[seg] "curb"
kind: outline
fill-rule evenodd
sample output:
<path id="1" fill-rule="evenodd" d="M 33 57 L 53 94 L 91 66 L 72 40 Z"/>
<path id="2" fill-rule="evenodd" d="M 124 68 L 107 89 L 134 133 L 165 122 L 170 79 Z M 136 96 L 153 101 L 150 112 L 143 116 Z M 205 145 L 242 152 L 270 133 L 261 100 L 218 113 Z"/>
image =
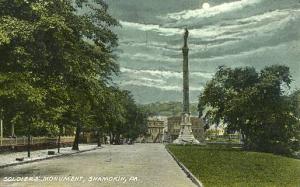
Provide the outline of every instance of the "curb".
<path id="1" fill-rule="evenodd" d="M 187 177 L 191 179 L 194 184 L 198 187 L 204 187 L 204 185 L 185 167 L 175 156 L 165 145 L 165 148 L 167 151 L 173 158 L 176 162 L 181 168 L 187 176 Z"/>
<path id="2" fill-rule="evenodd" d="M 56 158 L 65 157 L 63 156 L 68 156 L 81 153 L 95 150 L 104 148 L 102 147 L 97 147 L 95 148 L 90 149 L 79 151 L 78 151 L 70 153 L 61 154 L 47 157 L 43 158 L 33 159 L 35 160 L 30 160 L 19 162 L 12 163 L 3 165 L 0 165 L 0 169 L 3 168 L 9 167 L 12 166 L 21 165 L 29 163 L 37 162 L 39 161 L 48 160 Z"/>

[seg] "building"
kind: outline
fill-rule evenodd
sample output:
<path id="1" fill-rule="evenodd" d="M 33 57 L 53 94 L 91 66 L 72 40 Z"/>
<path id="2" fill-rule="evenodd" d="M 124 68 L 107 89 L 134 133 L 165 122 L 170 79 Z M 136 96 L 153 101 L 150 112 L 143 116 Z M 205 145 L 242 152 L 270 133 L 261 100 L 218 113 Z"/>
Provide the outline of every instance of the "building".
<path id="1" fill-rule="evenodd" d="M 149 143 L 161 143 L 163 142 L 164 132 L 166 131 L 167 123 L 167 117 L 159 116 L 152 116 L 154 117 L 149 117 L 147 121 L 148 132 L 148 136 L 146 138 L 146 142 Z"/>
<path id="2" fill-rule="evenodd" d="M 212 124 L 214 125 L 210 125 L 209 129 L 207 129 L 207 133 L 212 134 L 214 134 L 218 136 L 223 136 L 225 134 L 225 130 L 226 126 L 223 125 L 225 124 L 219 124 L 221 125 Z"/>
<path id="3" fill-rule="evenodd" d="M 172 142 L 178 137 L 180 130 L 181 117 L 180 116 L 176 116 L 174 117 L 169 117 L 167 120 L 167 136 L 164 140 L 171 143 Z M 190 117 L 191 122 L 192 126 L 192 131 L 195 138 L 200 142 L 202 142 L 204 139 L 204 124 L 202 120 L 197 117 Z"/>

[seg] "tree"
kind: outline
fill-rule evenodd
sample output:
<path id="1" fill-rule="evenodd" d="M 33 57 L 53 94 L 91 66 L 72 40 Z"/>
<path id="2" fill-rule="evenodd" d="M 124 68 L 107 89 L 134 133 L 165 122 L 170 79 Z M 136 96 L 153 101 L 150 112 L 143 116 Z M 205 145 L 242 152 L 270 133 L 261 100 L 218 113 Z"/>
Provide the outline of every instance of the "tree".
<path id="1" fill-rule="evenodd" d="M 212 123 L 218 123 L 222 122 L 227 124 L 227 131 L 241 131 L 245 148 L 253 150 L 286 154 L 290 154 L 293 150 L 293 141 L 296 137 L 297 122 L 294 116 L 294 111 L 291 98 L 284 92 L 289 86 L 291 82 L 291 78 L 288 67 L 277 65 L 264 68 L 259 74 L 254 68 L 247 67 L 231 69 L 223 66 L 219 68 L 213 79 L 208 82 L 203 92 L 199 98 L 199 111 L 201 116 L 205 108 L 208 108 L 204 118 Z"/>
<path id="2" fill-rule="evenodd" d="M 125 92 L 123 97 L 124 99 L 123 104 L 126 110 L 125 116 L 126 120 L 124 125 L 123 128 L 123 133 L 122 133 L 124 137 L 131 140 L 135 140 L 139 135 L 144 135 L 147 131 L 146 125 L 147 123 L 147 113 L 137 106 L 132 96 L 129 92 Z"/>
<path id="3" fill-rule="evenodd" d="M 19 1 L 4 0 L 0 2 L 0 57 L 1 61 L 0 80 L 1 85 L 0 102 L 5 110 L 5 118 L 10 122 L 15 122 L 22 126 L 26 123 L 30 127 L 34 124 L 40 124 L 39 127 L 44 126 L 50 127 L 50 124 L 59 126 L 63 124 L 76 126 L 76 136 L 73 149 L 77 149 L 79 134 L 84 125 L 91 123 L 92 106 L 101 91 L 100 86 L 105 85 L 109 82 L 112 74 L 119 71 L 112 52 L 117 45 L 117 36 L 110 30 L 113 26 L 117 26 L 118 22 L 107 13 L 107 5 L 101 0 L 93 1 L 77 0 L 75 5 L 73 0 L 47 0 L 39 1 L 35 0 Z M 28 128 L 28 138 L 32 129 Z"/>
<path id="4" fill-rule="evenodd" d="M 106 117 L 106 131 L 110 136 L 110 142 L 113 144 L 121 144 L 121 137 L 129 139 L 134 140 L 140 135 L 145 133 L 146 129 L 145 127 L 146 123 L 147 115 L 145 112 L 138 108 L 132 96 L 129 91 L 124 90 L 120 90 L 117 88 L 111 87 L 112 91 L 110 92 L 111 94 L 109 101 L 109 105 L 107 109 L 109 111 Z"/>

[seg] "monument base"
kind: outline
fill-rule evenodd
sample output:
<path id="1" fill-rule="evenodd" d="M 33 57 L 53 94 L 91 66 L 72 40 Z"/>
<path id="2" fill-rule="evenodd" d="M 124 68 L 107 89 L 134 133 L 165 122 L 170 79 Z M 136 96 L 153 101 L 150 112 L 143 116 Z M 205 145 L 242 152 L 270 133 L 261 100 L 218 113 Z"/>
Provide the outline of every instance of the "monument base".
<path id="1" fill-rule="evenodd" d="M 183 114 L 182 117 L 180 126 L 181 126 L 180 132 L 178 138 L 172 142 L 175 144 L 200 144 L 200 143 L 194 136 L 192 132 L 192 125 L 190 121 L 190 114 Z"/>

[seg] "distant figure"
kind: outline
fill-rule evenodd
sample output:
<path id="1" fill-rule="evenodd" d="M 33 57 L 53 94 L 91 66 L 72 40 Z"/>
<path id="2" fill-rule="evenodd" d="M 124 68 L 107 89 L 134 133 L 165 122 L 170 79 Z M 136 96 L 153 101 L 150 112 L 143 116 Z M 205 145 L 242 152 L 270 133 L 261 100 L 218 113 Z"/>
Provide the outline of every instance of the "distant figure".
<path id="1" fill-rule="evenodd" d="M 130 138 L 129 138 L 127 143 L 128 145 L 132 145 L 133 144 L 133 140 Z"/>
<path id="2" fill-rule="evenodd" d="M 189 34 L 189 32 L 187 28 L 185 28 L 184 39 L 184 47 L 187 47 L 187 41 Z"/>

